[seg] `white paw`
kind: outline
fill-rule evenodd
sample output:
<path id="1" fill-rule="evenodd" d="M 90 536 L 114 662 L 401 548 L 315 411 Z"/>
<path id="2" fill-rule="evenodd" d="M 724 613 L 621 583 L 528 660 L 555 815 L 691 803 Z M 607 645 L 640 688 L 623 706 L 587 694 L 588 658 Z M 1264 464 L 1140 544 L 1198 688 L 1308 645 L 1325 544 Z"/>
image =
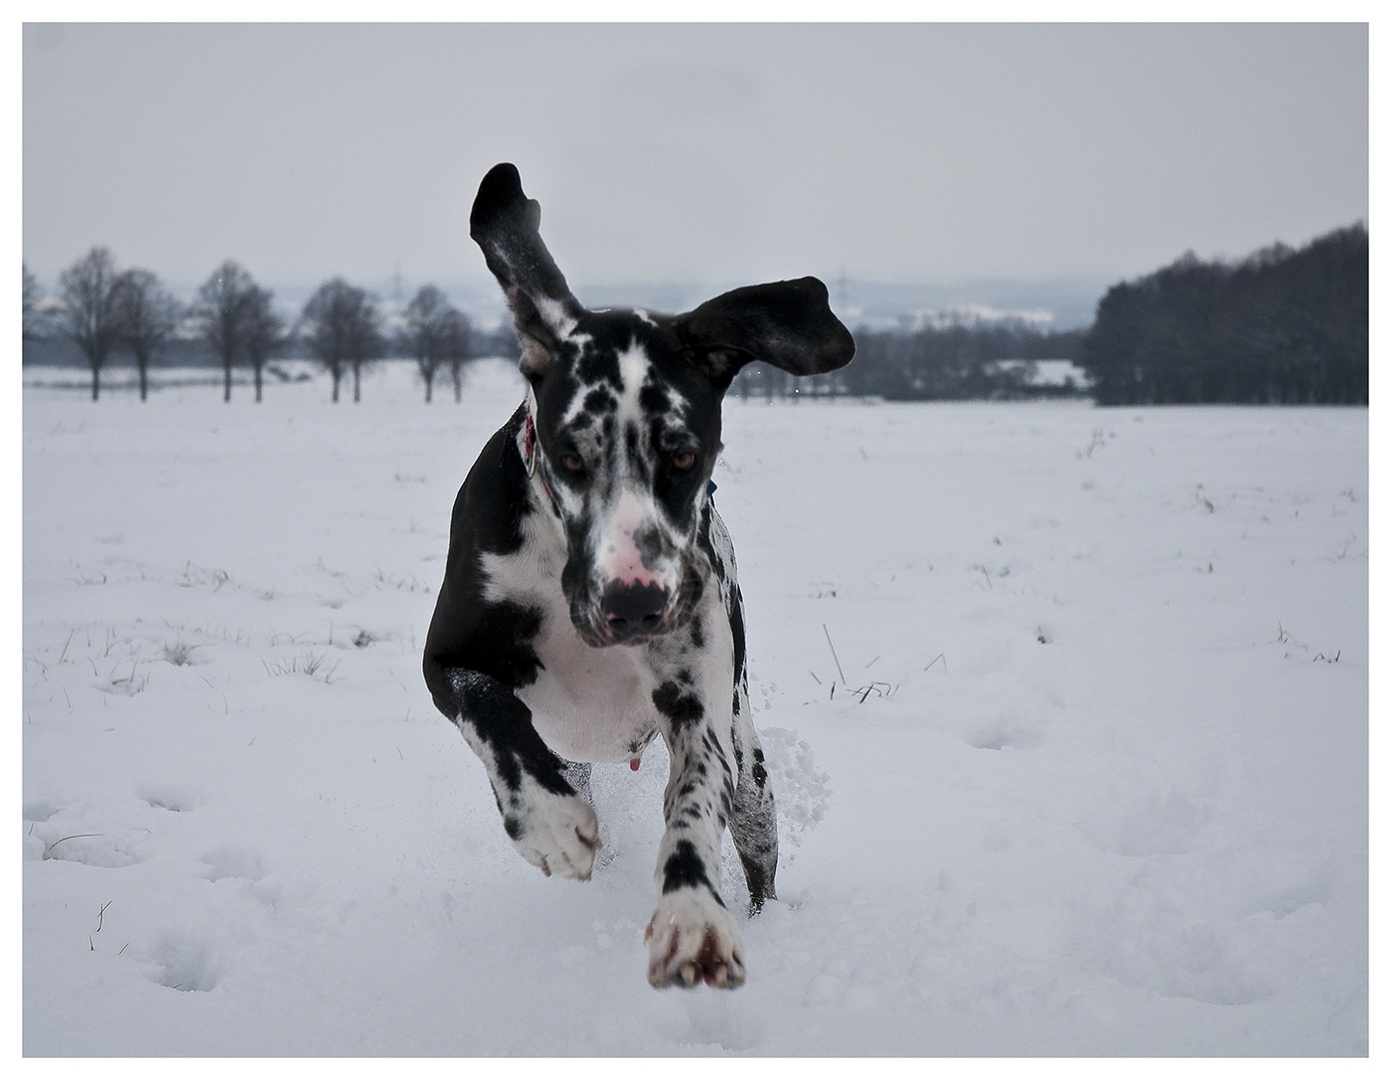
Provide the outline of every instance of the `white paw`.
<path id="1" fill-rule="evenodd" d="M 682 889 L 662 897 L 647 929 L 645 939 L 649 944 L 648 982 L 655 988 L 670 986 L 694 987 L 703 982 L 713 987 L 734 989 L 745 981 L 742 938 L 733 916 L 704 889 Z"/>
<path id="2" fill-rule="evenodd" d="M 526 829 L 513 843 L 527 861 L 540 868 L 548 876 L 555 875 L 582 880 L 590 880 L 595 856 L 600 847 L 597 817 L 589 804 L 576 795 L 550 798 L 543 808 L 529 816 Z"/>

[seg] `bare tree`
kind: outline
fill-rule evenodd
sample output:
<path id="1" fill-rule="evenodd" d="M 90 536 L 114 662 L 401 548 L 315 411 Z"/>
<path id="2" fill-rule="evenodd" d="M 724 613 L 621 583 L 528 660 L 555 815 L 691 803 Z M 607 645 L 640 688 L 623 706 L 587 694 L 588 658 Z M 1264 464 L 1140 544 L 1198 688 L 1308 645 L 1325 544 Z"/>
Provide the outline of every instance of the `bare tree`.
<path id="1" fill-rule="evenodd" d="M 131 269 L 118 274 L 113 285 L 114 301 L 118 328 L 116 340 L 133 354 L 139 374 L 140 399 L 147 400 L 149 362 L 153 354 L 173 333 L 182 315 L 182 307 L 149 270 Z"/>
<path id="2" fill-rule="evenodd" d="M 37 306 L 41 297 L 41 293 L 36 276 L 30 272 L 26 263 L 23 267 L 23 284 L 22 331 L 24 340 L 29 340 L 38 336 L 37 329 L 38 310 Z"/>
<path id="3" fill-rule="evenodd" d="M 249 274 L 233 260 L 228 259 L 218 267 L 200 289 L 192 311 L 205 339 L 222 362 L 224 373 L 224 401 L 230 401 L 233 365 L 245 350 L 247 293 L 256 286 Z"/>
<path id="4" fill-rule="evenodd" d="M 360 380 L 362 370 L 386 353 L 386 342 L 382 332 L 382 319 L 373 296 L 359 290 L 362 294 L 362 300 L 357 309 L 350 345 L 349 361 L 352 367 L 354 384 L 354 403 L 360 402 Z"/>
<path id="5" fill-rule="evenodd" d="M 41 316 L 38 306 L 42 296 L 36 276 L 24 264 L 23 269 L 22 345 L 22 363 L 27 354 L 29 341 L 39 338 L 41 330 Z"/>
<path id="6" fill-rule="evenodd" d="M 262 401 L 262 372 L 269 354 L 283 342 L 284 323 L 272 307 L 273 293 L 253 284 L 245 296 L 243 347 L 248 361 L 253 369 L 256 401 Z"/>
<path id="7" fill-rule="evenodd" d="M 421 287 L 405 311 L 405 330 L 402 336 L 402 350 L 414 357 L 425 385 L 425 402 L 431 403 L 434 378 L 444 358 L 448 318 L 457 312 L 450 306 L 444 293 L 431 283 Z"/>
<path id="8" fill-rule="evenodd" d="M 451 307 L 443 320 L 442 343 L 442 353 L 450 374 L 456 403 L 462 401 L 462 380 L 463 368 L 470 358 L 471 334 L 471 325 L 467 316 Z"/>
<path id="9" fill-rule="evenodd" d="M 380 357 L 384 344 L 380 330 L 381 320 L 373 300 L 363 289 L 350 285 L 339 276 L 324 283 L 306 303 L 300 322 L 302 338 L 312 353 L 333 378 L 332 402 L 339 402 L 339 383 L 347 367 L 351 366 L 354 376 L 354 401 L 360 401 L 360 376 L 363 366 Z"/>
<path id="10" fill-rule="evenodd" d="M 114 259 L 106 247 L 94 247 L 88 254 L 60 275 L 60 330 L 76 344 L 86 357 L 92 372 L 92 400 L 98 400 L 100 372 L 117 341 L 118 328 L 112 288 L 116 277 Z"/>

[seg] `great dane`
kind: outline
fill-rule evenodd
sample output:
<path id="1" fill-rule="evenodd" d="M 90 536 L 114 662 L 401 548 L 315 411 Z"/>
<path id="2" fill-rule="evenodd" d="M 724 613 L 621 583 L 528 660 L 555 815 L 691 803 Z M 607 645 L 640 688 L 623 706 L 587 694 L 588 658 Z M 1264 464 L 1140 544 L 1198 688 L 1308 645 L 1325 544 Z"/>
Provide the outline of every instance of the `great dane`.
<path id="1" fill-rule="evenodd" d="M 656 877 L 659 896 L 647 933 L 651 985 L 738 987 L 746 978 L 740 927 L 721 894 L 721 837 L 727 823 L 742 863 L 754 914 L 773 896 L 778 844 L 773 798 L 748 703 L 743 609 L 730 539 L 712 501 L 711 475 L 721 448 L 721 402 L 737 370 L 755 359 L 800 376 L 843 367 L 855 353 L 851 335 L 829 309 L 825 285 L 814 277 L 739 288 L 674 317 L 635 310 L 587 310 L 577 302 L 539 235 L 540 204 L 524 195 L 516 167 L 503 163 L 485 175 L 471 211 L 470 230 L 507 297 L 520 341 L 526 400 L 485 446 L 454 503 L 446 569 L 424 650 L 423 673 L 436 705 L 458 728 L 486 768 L 506 831 L 522 856 L 548 874 L 588 880 L 600 845 L 597 820 L 588 798 L 589 762 L 637 762 L 659 731 L 671 756 Z"/>

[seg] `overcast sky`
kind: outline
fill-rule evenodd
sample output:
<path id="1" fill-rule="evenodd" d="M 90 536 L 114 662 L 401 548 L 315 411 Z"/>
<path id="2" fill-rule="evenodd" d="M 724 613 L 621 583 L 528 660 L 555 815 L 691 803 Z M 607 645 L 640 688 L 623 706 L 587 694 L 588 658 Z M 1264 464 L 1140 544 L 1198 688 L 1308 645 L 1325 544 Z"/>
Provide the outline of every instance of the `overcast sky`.
<path id="1" fill-rule="evenodd" d="M 1277 239 L 1294 245 L 1368 215 L 1368 34 L 1364 25 L 539 25 L 26 25 L 23 40 L 23 257 L 45 286 L 96 242 L 110 246 L 121 266 L 147 266 L 181 289 L 201 281 L 228 256 L 269 286 L 313 285 L 337 273 L 364 284 L 386 280 L 397 265 L 408 284 L 482 285 L 487 271 L 467 232 L 467 212 L 480 177 L 498 160 L 516 162 L 528 193 L 543 203 L 543 235 L 574 287 L 653 281 L 742 283 L 811 273 L 907 283 L 953 283 L 984 277 L 1118 279 L 1148 272 L 1193 248 L 1202 257 L 1244 255 Z"/>

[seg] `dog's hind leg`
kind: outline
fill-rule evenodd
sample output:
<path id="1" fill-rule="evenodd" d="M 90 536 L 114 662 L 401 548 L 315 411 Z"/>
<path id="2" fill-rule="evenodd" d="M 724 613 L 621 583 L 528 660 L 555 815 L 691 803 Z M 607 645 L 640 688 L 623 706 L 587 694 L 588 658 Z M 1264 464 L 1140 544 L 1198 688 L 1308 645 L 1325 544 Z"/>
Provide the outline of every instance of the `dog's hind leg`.
<path id="1" fill-rule="evenodd" d="M 767 899 L 776 898 L 774 881 L 778 857 L 778 841 L 775 805 L 762 750 L 749 710 L 746 686 L 742 682 L 734 695 L 732 725 L 733 746 L 738 775 L 730 816 L 729 827 L 744 870 L 750 896 L 750 914 L 757 914 Z"/>

